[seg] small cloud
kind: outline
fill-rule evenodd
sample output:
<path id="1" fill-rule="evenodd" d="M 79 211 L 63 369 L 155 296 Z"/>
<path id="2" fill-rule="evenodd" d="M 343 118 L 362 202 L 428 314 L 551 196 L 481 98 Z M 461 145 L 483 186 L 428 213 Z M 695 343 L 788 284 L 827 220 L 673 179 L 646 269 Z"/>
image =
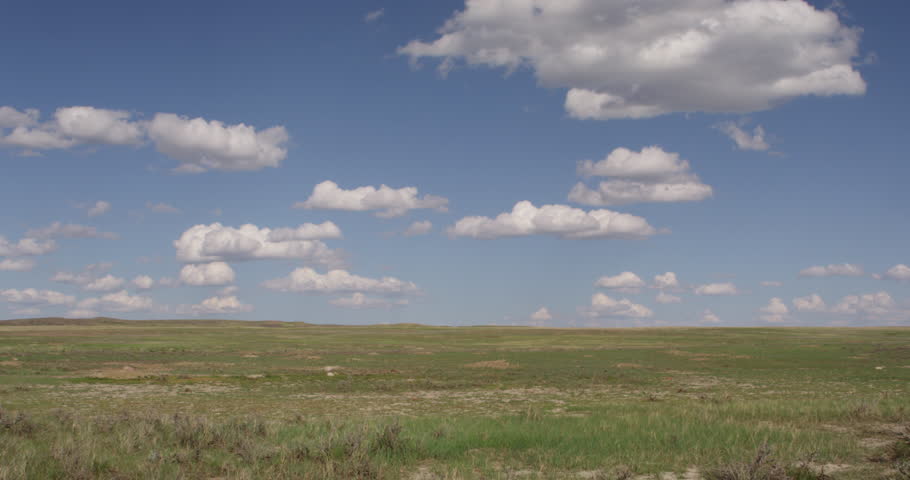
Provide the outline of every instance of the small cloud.
<path id="1" fill-rule="evenodd" d="M 789 310 L 788 308 L 781 298 L 776 297 L 771 298 L 768 305 L 760 309 L 763 314 L 760 319 L 770 323 L 781 323 L 788 319 L 789 315 Z"/>
<path id="2" fill-rule="evenodd" d="M 547 307 L 541 307 L 541 308 L 532 314 L 531 313 L 530 319 L 540 324 L 552 320 L 553 316 L 549 311 Z"/>
<path id="3" fill-rule="evenodd" d="M 724 122 L 714 126 L 734 141 L 738 149 L 743 150 L 765 151 L 771 149 L 765 138 L 766 134 L 764 128 L 760 125 L 756 126 L 751 134 L 743 129 L 734 122 Z"/>
<path id="4" fill-rule="evenodd" d="M 365 23 L 370 23 L 374 22 L 378 20 L 384 16 L 384 7 L 374 11 L 369 12 L 365 15 L 363 19 Z"/>
<path id="5" fill-rule="evenodd" d="M 723 295 L 737 295 L 739 292 L 736 286 L 732 283 L 714 283 L 697 286 L 694 292 L 698 295 L 716 296 Z"/>
<path id="6" fill-rule="evenodd" d="M 778 281 L 763 281 L 759 284 L 764 287 L 780 287 L 784 284 L 783 283 Z"/>
<path id="7" fill-rule="evenodd" d="M 720 323 L 720 318 L 709 309 L 706 309 L 703 313 L 700 321 L 701 323 L 714 324 Z"/>
<path id="8" fill-rule="evenodd" d="M 158 203 L 146 202 L 146 208 L 151 211 L 155 213 L 180 213 L 179 209 L 171 205 L 162 202 Z"/>
<path id="9" fill-rule="evenodd" d="M 888 279 L 898 281 L 910 281 L 910 267 L 904 264 L 899 264 L 892 267 L 880 276 Z"/>
<path id="10" fill-rule="evenodd" d="M 860 276 L 865 275 L 862 266 L 851 264 L 844 264 L 832 264 L 825 266 L 818 265 L 809 267 L 800 271 L 799 274 L 802 277 L 821 277 L 844 276 Z"/>
<path id="11" fill-rule="evenodd" d="M 431 231 L 433 226 L 431 222 L 427 220 L 428 221 L 416 221 L 411 224 L 402 234 L 403 236 L 408 237 L 423 235 L 427 234 Z"/>
<path id="12" fill-rule="evenodd" d="M 645 282 L 637 275 L 632 272 L 626 271 L 612 277 L 608 276 L 600 277 L 595 283 L 596 287 L 618 290 L 624 293 L 637 293 L 639 289 L 645 286 Z"/>
<path id="13" fill-rule="evenodd" d="M 94 205 L 90 206 L 87 210 L 87 215 L 90 217 L 94 217 L 102 215 L 106 213 L 110 210 L 112 206 L 109 202 L 105 201 L 97 201 Z"/>
<path id="14" fill-rule="evenodd" d="M 672 295 L 661 291 L 657 295 L 655 300 L 659 303 L 663 304 L 676 303 L 681 303 L 682 301 L 681 297 Z"/>

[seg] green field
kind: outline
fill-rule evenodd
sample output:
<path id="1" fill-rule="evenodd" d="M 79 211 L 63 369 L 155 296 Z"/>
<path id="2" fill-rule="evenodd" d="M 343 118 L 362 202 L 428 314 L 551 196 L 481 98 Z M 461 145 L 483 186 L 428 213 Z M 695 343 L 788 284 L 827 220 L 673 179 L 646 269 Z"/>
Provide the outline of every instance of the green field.
<path id="1" fill-rule="evenodd" d="M 744 478 L 910 479 L 910 361 L 910 329 L 684 328 L 602 330 L 487 327 L 446 328 L 409 325 L 356 327 L 267 322 L 181 321 L 132 322 L 107 320 L 71 322 L 44 320 L 0 323 L 0 479 L 37 478 L 448 478 Z"/>

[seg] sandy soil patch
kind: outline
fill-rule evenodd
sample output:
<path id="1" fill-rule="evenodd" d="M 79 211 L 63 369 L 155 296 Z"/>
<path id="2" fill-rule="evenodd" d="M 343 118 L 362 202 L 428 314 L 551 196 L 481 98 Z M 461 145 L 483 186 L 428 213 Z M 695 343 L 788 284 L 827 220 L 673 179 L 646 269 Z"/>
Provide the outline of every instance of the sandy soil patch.
<path id="1" fill-rule="evenodd" d="M 512 364 L 505 360 L 493 360 L 489 361 L 480 361 L 464 365 L 469 368 L 476 368 L 499 369 L 504 369 L 517 368 L 517 365 Z"/>
<path id="2" fill-rule="evenodd" d="M 88 376 L 92 378 L 98 378 L 122 380 L 138 379 L 146 377 L 163 375 L 169 372 L 170 370 L 159 365 L 123 365 L 122 367 L 116 368 L 104 368 L 90 372 Z"/>
<path id="3" fill-rule="evenodd" d="M 634 363 L 619 363 L 615 364 L 616 369 L 617 368 L 642 368 L 644 367 L 640 364 Z"/>

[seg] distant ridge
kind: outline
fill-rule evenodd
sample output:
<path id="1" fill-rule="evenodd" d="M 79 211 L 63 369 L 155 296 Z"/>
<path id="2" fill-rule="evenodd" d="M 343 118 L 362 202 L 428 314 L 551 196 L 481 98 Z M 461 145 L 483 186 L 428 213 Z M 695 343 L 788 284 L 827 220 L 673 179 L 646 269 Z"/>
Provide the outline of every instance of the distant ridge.
<path id="1" fill-rule="evenodd" d="M 0 320 L 0 327 L 9 326 L 89 326 L 120 325 L 173 325 L 199 326 L 216 324 L 273 327 L 300 326 L 311 326 L 312 324 L 304 322 L 258 321 L 211 319 L 141 320 L 130 320 L 107 317 L 79 318 L 81 319 L 57 317 L 42 317 L 35 318 Z"/>

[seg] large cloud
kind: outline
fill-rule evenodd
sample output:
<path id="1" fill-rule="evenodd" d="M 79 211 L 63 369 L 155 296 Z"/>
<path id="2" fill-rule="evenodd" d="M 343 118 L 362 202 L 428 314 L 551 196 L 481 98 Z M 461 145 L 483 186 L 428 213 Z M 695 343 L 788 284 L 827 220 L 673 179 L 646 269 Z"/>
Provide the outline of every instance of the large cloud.
<path id="1" fill-rule="evenodd" d="M 634 318 L 647 318 L 653 316 L 653 312 L 647 307 L 643 305 L 637 304 L 627 299 L 616 300 L 602 293 L 595 293 L 592 297 L 590 307 L 583 307 L 579 308 L 579 313 L 583 316 L 591 318 L 613 317 Z"/>
<path id="2" fill-rule="evenodd" d="M 675 112 L 747 112 L 767 109 L 793 98 L 806 95 L 863 95 L 866 84 L 852 64 L 858 53 L 860 30 L 843 25 L 834 11 L 817 9 L 803 0 L 680 0 L 672 2 L 653 0 L 509 0 L 466 0 L 465 9 L 456 13 L 441 28 L 437 39 L 427 42 L 414 40 L 398 50 L 415 61 L 426 57 L 442 59 L 440 70 L 447 73 L 461 59 L 469 65 L 507 69 L 530 68 L 542 86 L 569 88 L 564 106 L 572 117 L 584 119 L 645 118 Z"/>
<path id="3" fill-rule="evenodd" d="M 376 279 L 355 275 L 340 269 L 330 270 L 325 274 L 321 274 L 310 268 L 296 268 L 288 276 L 267 281 L 263 285 L 267 288 L 280 291 L 291 292 L 329 294 L 358 292 L 391 295 L 420 294 L 420 289 L 412 282 L 403 281 L 393 277 L 384 277 Z"/>
<path id="4" fill-rule="evenodd" d="M 342 188 L 332 181 L 326 180 L 316 185 L 310 197 L 306 200 L 295 204 L 293 208 L 342 210 L 351 211 L 377 211 L 376 215 L 385 218 L 401 216 L 413 209 L 434 209 L 438 211 L 446 211 L 448 202 L 446 198 L 430 195 L 419 196 L 417 187 L 392 188 L 383 184 L 378 188 L 371 186 L 363 186 L 348 190 Z"/>
<path id="5" fill-rule="evenodd" d="M 59 108 L 55 113 L 55 120 L 60 133 L 79 142 L 115 145 L 135 145 L 141 143 L 144 139 L 144 133 L 140 124 L 131 121 L 131 113 L 124 111 L 101 109 L 89 106 L 75 106 L 71 107 Z"/>
<path id="6" fill-rule="evenodd" d="M 595 206 L 604 206 L 646 202 L 675 202 L 698 201 L 711 197 L 713 193 L 712 187 L 701 182 L 698 176 L 690 172 L 690 167 L 688 162 L 679 158 L 677 153 L 667 152 L 656 146 L 643 148 L 639 153 L 622 147 L 614 150 L 605 158 L 597 162 L 589 160 L 578 163 L 578 173 L 585 177 L 597 176 L 610 178 L 593 189 L 581 182 L 577 183 L 569 193 L 569 200 L 578 203 Z"/>
<path id="7" fill-rule="evenodd" d="M 339 252 L 330 249 L 320 240 L 298 240 L 276 241 L 271 238 L 272 230 L 268 228 L 261 228 L 249 223 L 238 228 L 224 226 L 218 222 L 208 225 L 195 225 L 184 232 L 174 243 L 178 260 L 187 263 L 204 263 L 222 261 L 236 261 L 266 259 L 295 259 L 325 265 L 335 265 L 341 261 Z M 280 232 L 279 237 L 288 238 Z"/>
<path id="8" fill-rule="evenodd" d="M 521 201 L 514 206 L 511 212 L 502 213 L 495 218 L 476 216 L 462 218 L 448 229 L 449 235 L 486 239 L 515 236 L 525 236 L 539 234 L 549 234 L 571 239 L 592 238 L 643 238 L 656 234 L 656 230 L 642 217 L 606 210 L 597 210 L 587 211 L 563 205 L 545 205 L 538 208 L 528 201 Z"/>
<path id="9" fill-rule="evenodd" d="M 284 145 L 289 138 L 284 126 L 277 126 L 256 132 L 255 128 L 246 124 L 226 125 L 219 121 L 200 118 L 190 118 L 170 113 L 157 113 L 148 126 L 148 134 L 159 151 L 183 163 L 177 170 L 189 173 L 195 173 L 211 170 L 246 171 L 278 166 L 287 156 L 287 151 Z"/>
<path id="10" fill-rule="evenodd" d="M 200 286 L 211 286 L 226 285 L 232 283 L 235 278 L 235 274 L 232 268 L 226 262 L 209 262 L 211 263 L 193 264 L 189 264 L 182 267 L 179 276 L 180 281 L 187 285 Z"/>

